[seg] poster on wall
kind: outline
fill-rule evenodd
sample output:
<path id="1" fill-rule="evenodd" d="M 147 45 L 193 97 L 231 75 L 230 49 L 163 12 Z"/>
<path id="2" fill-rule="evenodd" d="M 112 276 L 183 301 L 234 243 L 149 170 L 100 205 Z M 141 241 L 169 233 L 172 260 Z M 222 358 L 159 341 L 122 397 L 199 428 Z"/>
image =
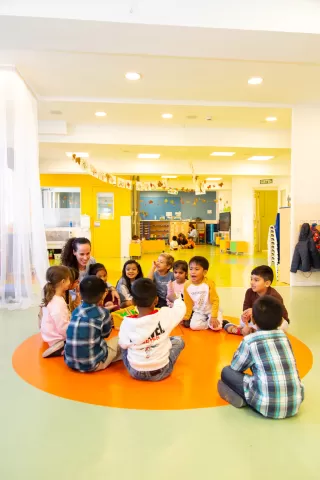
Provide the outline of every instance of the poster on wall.
<path id="1" fill-rule="evenodd" d="M 132 190 L 132 181 L 130 180 L 126 180 L 125 185 L 126 183 L 126 188 L 130 190 Z"/>
<path id="2" fill-rule="evenodd" d="M 117 179 L 117 186 L 120 188 L 126 188 L 126 181 L 123 179 L 119 177 Z"/>
<path id="3" fill-rule="evenodd" d="M 116 185 L 117 184 L 117 180 L 116 176 L 110 174 L 109 177 L 109 183 L 113 185 Z"/>
<path id="4" fill-rule="evenodd" d="M 144 185 L 143 182 L 137 181 L 136 184 L 136 190 L 139 191 L 143 191 L 144 187 L 143 189 Z"/>

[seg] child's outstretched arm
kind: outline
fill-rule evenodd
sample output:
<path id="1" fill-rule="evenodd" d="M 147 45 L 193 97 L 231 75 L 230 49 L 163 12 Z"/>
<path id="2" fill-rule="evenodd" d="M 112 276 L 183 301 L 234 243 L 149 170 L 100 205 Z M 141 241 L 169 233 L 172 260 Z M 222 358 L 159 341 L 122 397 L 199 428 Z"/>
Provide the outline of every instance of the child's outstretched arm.
<path id="1" fill-rule="evenodd" d="M 179 324 L 183 319 L 185 315 L 186 311 L 186 305 L 184 301 L 182 299 L 180 295 L 179 298 L 176 299 L 173 304 L 173 307 L 169 309 L 168 317 L 169 315 L 170 317 L 170 321 L 172 328 L 173 328 Z"/>
<path id="2" fill-rule="evenodd" d="M 187 290 L 187 288 L 190 283 L 191 282 L 185 282 L 184 291 L 184 300 L 186 307 L 186 312 L 183 319 L 185 320 L 189 320 L 191 317 L 193 309 L 193 302 Z"/>
<path id="3" fill-rule="evenodd" d="M 157 262 L 153 261 L 152 267 L 148 275 L 148 279 L 149 277 L 152 281 L 154 278 L 154 273 L 156 269 L 156 263 Z"/>

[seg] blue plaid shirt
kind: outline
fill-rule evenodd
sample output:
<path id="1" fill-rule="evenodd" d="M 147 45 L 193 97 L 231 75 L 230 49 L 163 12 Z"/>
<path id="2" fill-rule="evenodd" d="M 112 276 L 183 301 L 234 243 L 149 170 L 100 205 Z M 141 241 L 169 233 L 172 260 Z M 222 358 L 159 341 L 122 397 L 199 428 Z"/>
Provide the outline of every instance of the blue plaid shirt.
<path id="1" fill-rule="evenodd" d="M 287 336 L 280 330 L 265 331 L 260 330 L 245 337 L 241 343 L 232 360 L 231 369 L 242 372 L 249 368 L 251 369 L 253 375 L 244 375 L 244 392 L 247 403 L 264 416 L 278 419 L 292 416 L 296 414 L 304 397 L 304 388 L 301 382 L 297 369 L 295 360 L 290 342 Z"/>
<path id="2" fill-rule="evenodd" d="M 82 372 L 87 372 L 94 371 L 98 364 L 106 359 L 108 355 L 107 345 L 104 339 L 109 336 L 112 328 L 111 318 L 109 311 L 105 308 L 83 302 L 80 306 L 73 311 L 69 325 L 66 334 L 66 341 L 64 353 L 66 364 L 73 369 Z"/>

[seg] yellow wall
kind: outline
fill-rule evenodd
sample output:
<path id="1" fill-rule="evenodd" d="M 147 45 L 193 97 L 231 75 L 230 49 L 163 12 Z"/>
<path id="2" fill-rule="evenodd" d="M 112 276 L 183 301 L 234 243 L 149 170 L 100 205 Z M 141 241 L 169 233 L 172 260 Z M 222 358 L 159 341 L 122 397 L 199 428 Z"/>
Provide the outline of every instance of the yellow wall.
<path id="1" fill-rule="evenodd" d="M 114 220 L 107 220 L 108 227 L 108 234 L 105 240 L 105 246 L 106 252 L 105 256 L 112 257 L 120 257 L 120 216 L 131 216 L 131 191 L 126 189 L 122 189 L 103 182 L 89 175 L 73 175 L 59 174 L 55 175 L 47 174 L 42 174 L 40 177 L 40 183 L 42 187 L 80 187 L 81 191 L 81 214 L 86 214 L 90 216 L 91 220 L 91 229 L 92 239 L 94 239 L 94 222 L 96 219 L 96 196 L 93 189 L 98 188 L 100 192 L 109 192 L 114 193 Z M 95 252 L 94 240 L 93 241 L 93 254 L 100 256 L 100 252 Z"/>
<path id="2" fill-rule="evenodd" d="M 267 250 L 267 245 L 269 228 L 271 225 L 275 225 L 277 212 L 278 212 L 278 191 L 271 191 L 266 190 L 262 191 L 258 191 L 259 196 L 260 230 L 260 251 Z"/>

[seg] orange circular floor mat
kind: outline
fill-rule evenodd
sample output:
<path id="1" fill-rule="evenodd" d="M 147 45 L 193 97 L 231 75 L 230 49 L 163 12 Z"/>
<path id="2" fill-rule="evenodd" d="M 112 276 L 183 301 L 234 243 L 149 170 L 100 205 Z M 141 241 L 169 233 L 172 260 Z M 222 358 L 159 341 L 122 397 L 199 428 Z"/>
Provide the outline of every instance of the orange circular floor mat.
<path id="1" fill-rule="evenodd" d="M 64 363 L 63 358 L 42 359 L 42 352 L 48 347 L 43 342 L 39 333 L 24 341 L 13 354 L 13 366 L 17 374 L 28 383 L 41 390 L 60 397 L 90 404 L 119 408 L 146 410 L 174 410 L 203 408 L 227 405 L 217 393 L 217 384 L 222 368 L 230 363 L 234 352 L 241 341 L 241 337 L 222 332 L 203 331 L 197 332 L 178 326 L 172 334 L 184 337 L 186 345 L 176 364 L 172 375 L 161 382 L 140 382 L 130 377 L 121 361 L 113 364 L 104 371 L 86 374 L 72 371 Z M 296 338 L 290 336 L 301 378 L 312 368 L 312 354 L 308 347 Z"/>

